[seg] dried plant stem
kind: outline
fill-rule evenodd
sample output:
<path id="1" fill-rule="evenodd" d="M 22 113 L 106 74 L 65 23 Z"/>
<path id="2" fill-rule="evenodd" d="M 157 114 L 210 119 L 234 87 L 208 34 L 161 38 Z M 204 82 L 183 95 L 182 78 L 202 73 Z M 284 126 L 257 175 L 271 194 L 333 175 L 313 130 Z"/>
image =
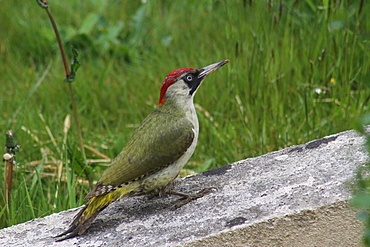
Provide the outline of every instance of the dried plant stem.
<path id="1" fill-rule="evenodd" d="M 61 53 L 64 67 L 66 74 L 67 79 L 70 75 L 67 60 L 63 44 L 62 43 L 60 35 L 55 21 L 49 9 L 50 8 L 45 8 L 46 11 L 52 24 L 57 40 Z"/>
<path id="2" fill-rule="evenodd" d="M 71 82 L 67 82 L 68 86 L 68 88 L 72 103 L 72 109 L 74 121 L 75 123 L 78 140 L 78 142 L 83 158 L 87 166 L 87 160 L 83 142 L 83 138 L 81 129 L 80 124 L 77 106 L 77 103 L 74 91 Z M 67 58 L 65 52 L 59 32 L 55 21 L 52 15 L 46 2 L 41 1 L 43 2 L 38 1 L 39 5 L 45 9 L 48 15 L 53 27 L 57 40 L 60 50 L 64 67 L 66 75 L 67 80 L 70 76 L 70 72 L 68 67 Z"/>
<path id="3" fill-rule="evenodd" d="M 7 169 L 5 189 L 5 199 L 6 203 L 8 206 L 9 209 L 10 207 L 11 196 L 12 184 L 13 167 L 14 165 L 13 160 L 9 160 L 11 161 L 6 161 L 5 164 L 8 164 L 5 167 L 9 168 Z"/>
<path id="4" fill-rule="evenodd" d="M 6 130 L 6 141 L 5 145 L 6 149 L 5 149 L 7 153 L 3 154 L 3 158 L 5 165 L 5 174 L 6 172 L 4 179 L 6 180 L 5 185 L 4 198 L 5 196 L 5 202 L 8 208 L 9 209 L 10 209 L 11 197 L 12 184 L 13 168 L 16 162 L 15 161 L 15 153 L 19 150 L 19 146 L 17 141 L 12 130 L 8 130 L 7 132 Z M 7 221 L 8 219 L 8 210 L 5 215 L 6 219 Z"/>

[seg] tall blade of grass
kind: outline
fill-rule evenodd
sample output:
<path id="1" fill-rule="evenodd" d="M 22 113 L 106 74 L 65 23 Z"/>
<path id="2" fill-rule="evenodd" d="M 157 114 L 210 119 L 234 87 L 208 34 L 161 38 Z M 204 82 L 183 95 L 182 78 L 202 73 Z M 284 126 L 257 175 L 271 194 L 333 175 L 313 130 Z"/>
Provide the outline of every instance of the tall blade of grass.
<path id="1" fill-rule="evenodd" d="M 36 218 L 36 214 L 35 214 L 33 201 L 30 195 L 29 190 L 27 184 L 28 184 L 24 177 L 23 176 L 23 181 L 24 191 L 26 195 L 26 198 L 25 199 L 27 200 L 29 209 L 31 213 L 32 218 Z"/>
<path id="2" fill-rule="evenodd" d="M 22 99 L 18 105 L 17 109 L 13 112 L 12 117 L 9 121 L 6 128 L 10 128 L 11 124 L 15 121 L 19 113 L 39 87 L 44 80 L 47 74 L 48 74 L 52 64 L 52 61 L 50 61 L 50 62 L 46 68 L 41 76 L 36 83 L 28 93 L 25 98 Z"/>

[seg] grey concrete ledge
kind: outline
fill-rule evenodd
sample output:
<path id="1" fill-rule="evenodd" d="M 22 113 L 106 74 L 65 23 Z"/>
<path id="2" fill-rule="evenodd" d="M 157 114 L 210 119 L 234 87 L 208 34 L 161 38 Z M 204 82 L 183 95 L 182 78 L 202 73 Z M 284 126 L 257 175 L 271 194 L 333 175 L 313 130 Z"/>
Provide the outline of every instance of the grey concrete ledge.
<path id="1" fill-rule="evenodd" d="M 351 197 L 350 187 L 356 167 L 364 163 L 368 157 L 363 147 L 364 139 L 354 131 L 346 131 L 341 133 L 257 157 L 244 160 L 216 169 L 181 179 L 175 184 L 175 189 L 184 192 L 194 192 L 207 187 L 218 187 L 217 191 L 175 210 L 171 210 L 171 205 L 177 200 L 176 196 L 157 197 L 150 199 L 143 197 L 126 198 L 112 204 L 100 214 L 86 234 L 75 238 L 56 243 L 52 237 L 66 229 L 78 209 L 65 211 L 0 230 L 0 246 L 355 246 L 361 243 L 362 225 L 356 218 L 356 212 L 348 206 L 347 202 Z"/>

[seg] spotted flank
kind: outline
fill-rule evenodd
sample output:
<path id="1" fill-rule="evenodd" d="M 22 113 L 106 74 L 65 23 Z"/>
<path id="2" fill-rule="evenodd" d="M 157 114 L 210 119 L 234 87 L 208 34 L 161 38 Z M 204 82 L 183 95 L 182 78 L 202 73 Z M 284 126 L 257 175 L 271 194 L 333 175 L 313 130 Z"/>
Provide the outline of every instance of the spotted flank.
<path id="1" fill-rule="evenodd" d="M 117 186 L 109 185 L 104 185 L 100 184 L 95 187 L 90 193 L 85 196 L 84 200 L 89 200 L 95 197 L 99 196 L 104 195 L 112 191 L 114 191 L 124 186 L 126 186 L 133 182 L 140 180 L 144 178 L 157 172 L 162 170 L 172 164 L 170 163 L 156 169 L 152 171 L 142 175 L 131 181 L 123 183 Z"/>
<path id="2" fill-rule="evenodd" d="M 84 200 L 88 200 L 94 197 L 95 197 L 106 194 L 121 187 L 121 185 L 119 186 L 106 185 L 102 185 L 100 184 L 91 191 L 84 199 Z"/>
<path id="3" fill-rule="evenodd" d="M 109 185 L 103 185 L 101 184 L 97 185 L 89 194 L 88 193 L 84 199 L 85 200 L 90 200 L 91 198 L 99 196 L 104 195 L 112 191 L 114 191 L 133 182 L 138 180 L 140 178 L 136 178 L 138 179 L 132 180 L 133 181 L 123 183 L 117 186 Z"/>

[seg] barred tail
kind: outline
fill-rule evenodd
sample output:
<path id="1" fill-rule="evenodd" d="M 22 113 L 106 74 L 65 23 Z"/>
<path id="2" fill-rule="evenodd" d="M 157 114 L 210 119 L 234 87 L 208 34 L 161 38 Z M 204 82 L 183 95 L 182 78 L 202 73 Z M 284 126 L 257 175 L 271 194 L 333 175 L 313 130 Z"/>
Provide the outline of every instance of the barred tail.
<path id="1" fill-rule="evenodd" d="M 79 235 L 82 235 L 90 226 L 99 213 L 103 210 L 111 203 L 128 195 L 138 187 L 138 183 L 135 182 L 117 189 L 106 194 L 91 198 L 88 202 L 75 216 L 73 221 L 68 229 L 62 233 L 54 237 L 61 239 L 56 240 L 57 242 L 62 241 L 66 239 L 72 238 Z"/>

